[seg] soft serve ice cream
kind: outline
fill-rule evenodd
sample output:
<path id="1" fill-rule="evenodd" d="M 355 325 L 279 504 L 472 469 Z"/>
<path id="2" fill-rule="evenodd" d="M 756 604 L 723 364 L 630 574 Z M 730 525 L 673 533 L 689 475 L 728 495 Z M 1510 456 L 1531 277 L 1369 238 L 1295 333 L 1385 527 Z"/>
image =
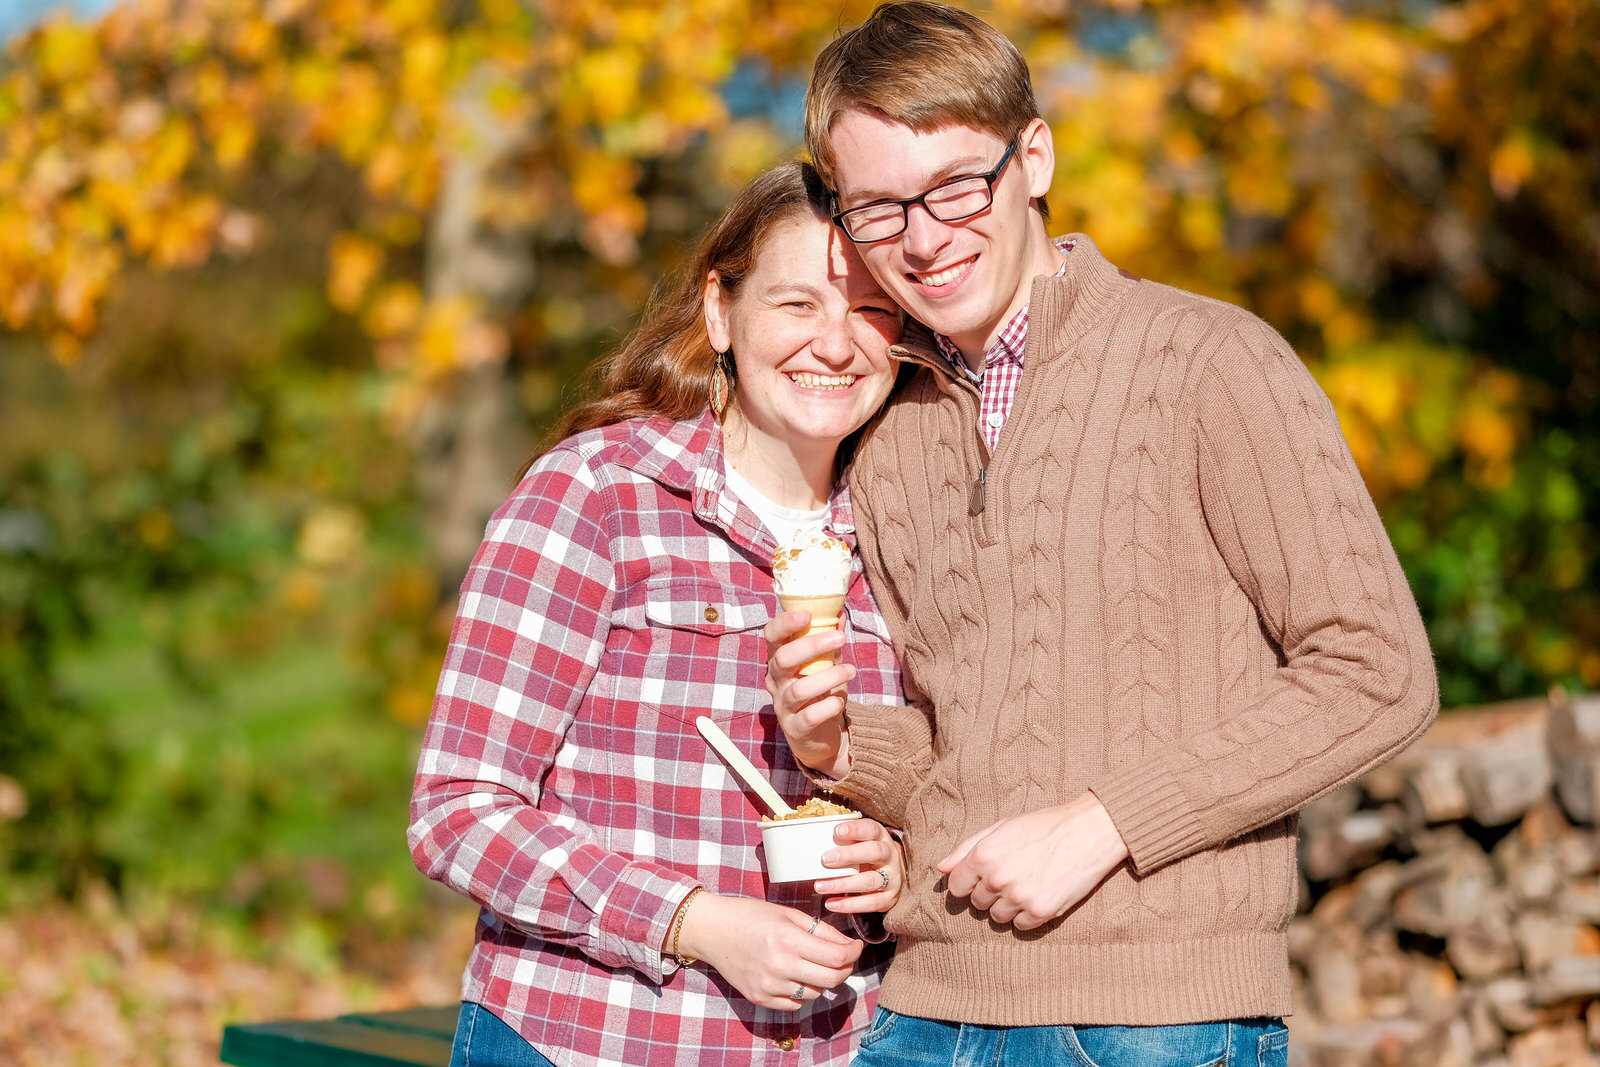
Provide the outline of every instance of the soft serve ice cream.
<path id="1" fill-rule="evenodd" d="M 804 609 L 811 613 L 811 621 L 803 636 L 837 628 L 852 573 L 851 551 L 846 543 L 824 533 L 804 534 L 788 546 L 779 549 L 774 558 L 774 588 L 783 611 Z M 837 661 L 837 652 L 813 659 L 801 666 L 799 673 L 805 676 L 825 669 Z"/>
<path id="2" fill-rule="evenodd" d="M 852 568 L 851 550 L 846 543 L 825 533 L 815 532 L 802 535 L 787 547 L 780 548 L 774 558 L 774 590 L 781 597 L 844 597 L 849 584 Z"/>

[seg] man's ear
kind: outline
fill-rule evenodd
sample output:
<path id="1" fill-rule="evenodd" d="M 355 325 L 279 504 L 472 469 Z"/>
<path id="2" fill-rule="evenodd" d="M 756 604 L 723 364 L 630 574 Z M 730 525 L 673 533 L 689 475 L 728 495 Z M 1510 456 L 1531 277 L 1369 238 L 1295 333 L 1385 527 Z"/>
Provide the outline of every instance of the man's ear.
<path id="1" fill-rule="evenodd" d="M 713 270 L 708 273 L 703 291 L 703 311 L 708 338 L 714 351 L 720 352 L 727 351 L 731 346 L 731 333 L 728 320 L 731 298 L 722 285 L 719 272 Z"/>
<path id="2" fill-rule="evenodd" d="M 1042 197 L 1048 193 L 1054 177 L 1054 160 L 1053 137 L 1049 126 L 1043 119 L 1035 117 L 1017 136 L 1018 155 L 1028 175 L 1030 199 Z"/>

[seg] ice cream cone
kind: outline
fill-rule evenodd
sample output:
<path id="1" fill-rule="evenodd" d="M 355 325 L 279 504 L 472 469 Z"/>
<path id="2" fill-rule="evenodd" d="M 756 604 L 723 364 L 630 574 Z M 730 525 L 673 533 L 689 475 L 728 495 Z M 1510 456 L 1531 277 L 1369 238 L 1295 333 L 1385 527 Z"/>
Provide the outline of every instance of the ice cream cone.
<path id="1" fill-rule="evenodd" d="M 811 613 L 811 620 L 806 630 L 795 637 L 808 636 L 837 628 L 845 598 L 843 594 L 831 596 L 797 596 L 780 594 L 778 598 L 783 611 L 806 610 Z M 798 673 L 803 676 L 824 670 L 838 662 L 838 652 L 832 652 L 809 660 L 800 667 Z"/>

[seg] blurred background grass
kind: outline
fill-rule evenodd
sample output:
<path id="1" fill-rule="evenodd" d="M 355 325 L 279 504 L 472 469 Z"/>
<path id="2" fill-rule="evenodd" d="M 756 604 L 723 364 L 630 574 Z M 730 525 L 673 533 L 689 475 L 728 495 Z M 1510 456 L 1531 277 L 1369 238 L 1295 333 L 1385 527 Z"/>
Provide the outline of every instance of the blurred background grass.
<path id="1" fill-rule="evenodd" d="M 816 49 L 870 5 L 702 0 L 531 5 L 505 0 L 137 0 L 48 19 L 12 34 L 0 67 L 0 944 L 53 960 L 69 928 L 135 939 L 105 963 L 91 936 L 57 975 L 64 989 L 110 990 L 118 973 L 164 957 L 192 976 L 193 1033 L 214 1035 L 222 1019 L 452 996 L 471 913 L 414 874 L 404 848 L 405 800 L 460 576 L 491 509 L 552 417 L 581 393 L 583 371 L 624 333 L 652 286 L 740 183 L 797 149 L 803 82 Z M 1250 306 L 1289 337 L 1328 390 L 1425 612 L 1447 707 L 1600 684 L 1600 8 L 1587 0 L 1367 3 L 996 0 L 974 6 L 1024 47 L 1057 142 L 1053 231 L 1084 230 L 1129 270 Z M 156 1041 L 152 1011 L 130 1002 L 111 1013 L 177 1063 L 196 1039 Z M 232 985 L 217 976 L 220 958 L 264 967 Z M 0 972 L 0 1000 L 22 996 L 23 983 Z M 262 997 L 199 993 L 256 986 Z"/>

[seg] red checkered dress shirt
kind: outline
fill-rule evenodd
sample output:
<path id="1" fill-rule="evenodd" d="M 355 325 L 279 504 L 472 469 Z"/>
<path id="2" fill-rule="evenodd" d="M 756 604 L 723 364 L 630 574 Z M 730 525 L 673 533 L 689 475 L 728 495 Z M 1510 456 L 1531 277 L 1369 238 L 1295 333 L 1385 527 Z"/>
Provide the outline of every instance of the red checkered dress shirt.
<path id="1" fill-rule="evenodd" d="M 683 968 L 659 951 L 677 906 L 693 885 L 824 914 L 809 882 L 767 885 L 759 848 L 761 807 L 706 745 L 692 723 L 699 714 L 715 718 L 786 798 L 796 804 L 814 792 L 781 739 L 765 688 L 764 624 L 776 612 L 770 561 L 776 546 L 756 516 L 725 489 L 721 431 L 708 412 L 700 418 L 636 420 L 576 435 L 542 457 L 493 518 L 467 576 L 415 779 L 409 839 L 417 867 L 483 906 L 462 997 L 485 1005 L 558 1065 L 843 1065 L 869 1019 L 888 948 L 868 945 L 849 983 L 790 1014 L 755 1007 L 705 965 Z M 904 702 L 883 620 L 868 595 L 858 559 L 846 606 L 846 659 L 859 669 L 851 693 L 865 702 Z M 831 530 L 854 542 L 847 491 L 832 500 Z"/>
<path id="2" fill-rule="evenodd" d="M 934 338 L 939 351 L 957 371 L 978 384 L 981 398 L 979 418 L 981 430 L 991 454 L 996 447 L 1016 396 L 1022 376 L 1030 306 L 1025 304 L 1001 330 L 985 355 L 984 372 L 980 375 L 972 373 L 958 349 L 945 335 L 935 333 Z M 1062 237 L 1055 244 L 1064 256 L 1072 251 L 1073 241 Z M 1064 261 L 1056 276 L 1065 272 Z"/>

